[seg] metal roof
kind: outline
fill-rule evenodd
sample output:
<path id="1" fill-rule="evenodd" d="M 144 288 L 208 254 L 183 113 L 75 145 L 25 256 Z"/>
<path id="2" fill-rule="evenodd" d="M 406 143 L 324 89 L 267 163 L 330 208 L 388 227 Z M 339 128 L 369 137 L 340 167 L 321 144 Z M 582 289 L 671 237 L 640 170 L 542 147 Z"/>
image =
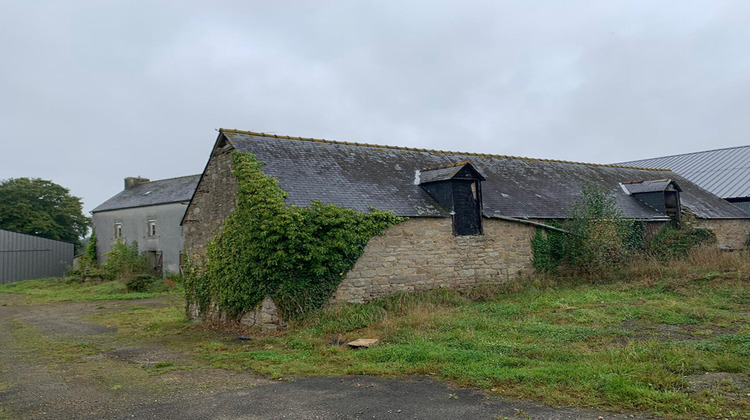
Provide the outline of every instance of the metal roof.
<path id="1" fill-rule="evenodd" d="M 713 150 L 624 162 L 623 165 L 636 166 L 646 168 L 662 168 L 671 170 L 721 198 L 743 198 L 750 197 L 750 146 L 739 146 L 730 148 Z"/>
<path id="2" fill-rule="evenodd" d="M 190 175 L 186 176 L 153 181 L 137 185 L 130 189 L 124 190 L 119 193 L 92 210 L 92 213 L 96 212 L 128 208 L 148 206 L 186 201 L 190 201 L 199 181 L 201 175 Z"/>
<path id="3" fill-rule="evenodd" d="M 467 161 L 487 179 L 483 184 L 483 212 L 486 217 L 498 216 L 535 219 L 566 218 L 583 185 L 596 184 L 608 190 L 626 217 L 650 220 L 665 220 L 665 216 L 625 193 L 620 186 L 622 182 L 671 178 L 683 188 L 682 203 L 700 218 L 750 218 L 748 214 L 669 171 L 637 169 L 612 165 L 603 165 L 492 155 L 404 148 L 318 140 L 223 129 L 220 134 L 238 151 L 252 153 L 265 164 L 262 171 L 277 179 L 280 187 L 288 193 L 287 204 L 305 206 L 316 200 L 368 212 L 370 207 L 393 211 L 396 215 L 414 217 L 422 216 L 447 217 L 448 213 L 419 185 L 418 172 L 443 167 Z"/>

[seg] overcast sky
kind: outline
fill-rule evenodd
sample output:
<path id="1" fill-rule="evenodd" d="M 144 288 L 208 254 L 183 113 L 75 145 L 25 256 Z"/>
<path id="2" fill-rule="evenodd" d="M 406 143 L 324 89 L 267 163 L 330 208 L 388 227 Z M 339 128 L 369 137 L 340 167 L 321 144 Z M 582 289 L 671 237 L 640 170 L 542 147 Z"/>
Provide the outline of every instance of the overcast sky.
<path id="1" fill-rule="evenodd" d="M 123 177 L 139 175 L 153 180 L 202 172 L 219 127 L 337 140 L 604 163 L 750 144 L 750 1 L 662 1 L 381 1 L 205 1 L 0 1 L 0 134 L 0 178 L 39 177 L 59 183 L 84 200 L 86 212 L 122 190 Z"/>

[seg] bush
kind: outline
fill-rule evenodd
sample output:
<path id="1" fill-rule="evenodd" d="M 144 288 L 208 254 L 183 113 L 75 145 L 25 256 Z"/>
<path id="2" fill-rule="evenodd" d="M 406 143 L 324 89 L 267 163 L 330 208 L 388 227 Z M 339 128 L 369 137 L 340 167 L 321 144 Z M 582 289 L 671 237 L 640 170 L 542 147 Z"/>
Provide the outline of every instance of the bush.
<path id="1" fill-rule="evenodd" d="M 579 275 L 592 276 L 609 275 L 624 263 L 631 252 L 642 247 L 645 230 L 645 224 L 631 220 L 625 219 L 611 196 L 605 190 L 592 186 L 585 186 L 571 209 L 569 218 L 562 222 L 552 222 L 552 227 L 561 227 L 565 232 L 538 229 L 531 241 L 532 255 L 532 263 L 536 271 L 542 273 L 555 273 L 561 265 Z"/>
<path id="2" fill-rule="evenodd" d="M 532 258 L 532 264 L 537 273 L 552 274 L 557 272 L 559 266 L 565 258 L 567 238 L 565 233 L 541 228 L 537 228 L 535 235 L 531 238 Z M 560 227 L 560 223 L 553 221 L 548 223 L 554 227 Z"/>
<path id="3" fill-rule="evenodd" d="M 95 229 L 92 229 L 92 233 L 87 242 L 84 251 L 83 258 L 90 262 L 95 264 L 98 262 L 97 249 L 98 240 L 96 234 Z"/>
<path id="4" fill-rule="evenodd" d="M 151 285 L 155 282 L 156 278 L 153 276 L 145 274 L 140 274 L 133 276 L 125 281 L 125 284 L 129 292 L 143 292 L 148 291 Z"/>
<path id="5" fill-rule="evenodd" d="M 151 276 L 151 268 L 146 256 L 139 254 L 137 242 L 133 241 L 132 243 L 122 242 L 118 240 L 107 255 L 107 261 L 102 264 L 101 268 L 107 275 L 109 279 L 122 281 L 126 283 L 134 281 L 140 276 Z"/>
<path id="6" fill-rule="evenodd" d="M 97 247 L 97 239 L 94 229 L 91 235 L 86 241 L 83 254 L 78 259 L 74 267 L 69 270 L 67 274 L 71 277 L 71 281 L 82 282 L 93 280 L 101 280 L 107 277 L 107 273 L 99 268 L 96 249 Z"/>
<path id="7" fill-rule="evenodd" d="M 668 260 L 687 257 L 692 249 L 701 245 L 715 244 L 717 238 L 711 229 L 693 227 L 686 223 L 679 229 L 673 226 L 669 226 L 662 230 L 652 239 L 648 245 L 648 250 L 650 254 L 661 260 Z"/>

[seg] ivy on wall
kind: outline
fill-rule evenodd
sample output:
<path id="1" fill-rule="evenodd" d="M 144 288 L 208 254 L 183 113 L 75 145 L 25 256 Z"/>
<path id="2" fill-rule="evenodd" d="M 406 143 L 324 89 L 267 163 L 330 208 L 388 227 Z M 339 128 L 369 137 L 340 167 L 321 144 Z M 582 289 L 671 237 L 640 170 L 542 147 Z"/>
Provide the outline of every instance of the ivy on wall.
<path id="1" fill-rule="evenodd" d="M 345 275 L 361 255 L 367 242 L 387 228 L 407 219 L 373 209 L 369 214 L 341 207 L 314 202 L 308 207 L 288 206 L 283 202 L 287 194 L 278 186 L 277 180 L 264 174 L 261 169 L 263 163 L 250 153 L 234 152 L 232 156 L 233 174 L 238 180 L 236 209 L 224 222 L 222 229 L 207 246 L 206 259 L 186 271 L 186 290 L 188 302 L 197 301 L 204 312 L 212 301 L 227 315 L 237 317 L 255 309 L 268 294 L 275 301 L 285 319 L 297 318 L 327 302 Z"/>

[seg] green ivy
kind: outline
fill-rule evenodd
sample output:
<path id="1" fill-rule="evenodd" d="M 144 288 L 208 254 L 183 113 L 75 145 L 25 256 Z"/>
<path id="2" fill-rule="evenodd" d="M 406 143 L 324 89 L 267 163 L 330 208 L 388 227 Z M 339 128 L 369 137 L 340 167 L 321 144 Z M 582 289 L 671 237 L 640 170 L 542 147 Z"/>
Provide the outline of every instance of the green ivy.
<path id="1" fill-rule="evenodd" d="M 550 274 L 556 272 L 566 255 L 566 246 L 567 242 L 566 233 L 541 228 L 537 228 L 535 235 L 531 238 L 532 260 L 532 265 L 537 272 Z M 561 228 L 562 224 L 558 221 L 552 220 L 547 222 L 547 224 L 554 227 Z"/>
<path id="2" fill-rule="evenodd" d="M 686 257 L 692 249 L 700 245 L 707 244 L 714 244 L 717 240 L 715 233 L 710 229 L 691 226 L 689 223 L 684 223 L 680 229 L 673 226 L 668 226 L 659 232 L 650 242 L 648 249 L 651 254 L 662 260 L 668 261 L 669 260 Z"/>
<path id="3" fill-rule="evenodd" d="M 186 291 L 188 300 L 197 300 L 205 311 L 209 302 L 213 302 L 229 316 L 239 316 L 256 308 L 268 294 L 275 301 L 285 319 L 298 318 L 327 302 L 345 275 L 361 255 L 367 242 L 387 228 L 405 220 L 390 213 L 373 209 L 367 214 L 341 207 L 314 202 L 308 207 L 288 206 L 283 202 L 287 194 L 278 185 L 277 180 L 264 174 L 261 169 L 263 163 L 250 153 L 234 152 L 232 156 L 233 172 L 238 182 L 235 212 L 225 219 L 222 229 L 207 246 L 205 260 L 186 270 Z"/>

